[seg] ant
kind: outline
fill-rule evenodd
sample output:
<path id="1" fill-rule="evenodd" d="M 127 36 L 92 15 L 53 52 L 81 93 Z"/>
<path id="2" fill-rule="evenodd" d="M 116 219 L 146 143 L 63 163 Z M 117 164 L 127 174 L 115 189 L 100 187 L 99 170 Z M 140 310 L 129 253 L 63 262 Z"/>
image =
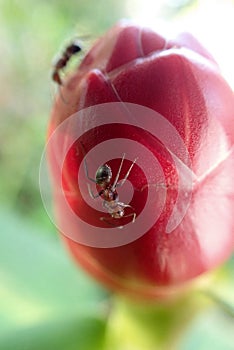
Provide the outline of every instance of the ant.
<path id="1" fill-rule="evenodd" d="M 120 165 L 117 174 L 113 183 L 111 183 L 112 175 L 112 171 L 110 166 L 106 164 L 100 166 L 97 170 L 95 175 L 95 179 L 91 178 L 88 173 L 88 169 L 87 164 L 85 158 L 84 161 L 86 177 L 91 181 L 101 187 L 101 189 L 98 194 L 93 194 L 91 189 L 90 184 L 87 184 L 89 193 L 91 198 L 95 199 L 99 197 L 103 198 L 103 206 L 107 211 L 110 215 L 110 217 L 100 217 L 100 220 L 105 222 L 110 225 L 116 227 L 111 221 L 113 219 L 119 219 L 128 217 L 132 216 L 132 223 L 135 223 L 136 214 L 135 212 L 125 215 L 125 208 L 133 208 L 129 205 L 119 201 L 119 197 L 117 191 L 117 187 L 123 186 L 127 179 L 133 167 L 137 160 L 137 158 L 133 161 L 131 165 L 124 178 L 119 182 L 119 178 L 122 167 L 125 157 L 125 152 L 122 157 Z M 118 226 L 118 228 L 123 228 L 123 226 Z"/>
<path id="2" fill-rule="evenodd" d="M 55 62 L 54 67 L 52 74 L 52 80 L 58 84 L 58 85 L 62 85 L 62 80 L 60 76 L 60 71 L 64 68 L 65 68 L 68 62 L 72 56 L 82 51 L 82 48 L 79 41 L 78 40 L 74 40 L 72 43 L 67 46 L 67 47 L 63 52 L 60 58 Z"/>

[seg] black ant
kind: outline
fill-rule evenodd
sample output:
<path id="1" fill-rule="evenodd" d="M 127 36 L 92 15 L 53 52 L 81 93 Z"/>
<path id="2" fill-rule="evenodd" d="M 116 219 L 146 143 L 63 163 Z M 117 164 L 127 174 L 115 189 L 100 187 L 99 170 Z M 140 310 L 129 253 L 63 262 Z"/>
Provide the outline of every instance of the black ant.
<path id="1" fill-rule="evenodd" d="M 130 208 L 134 209 L 130 205 L 120 202 L 118 194 L 116 188 L 124 185 L 133 167 L 137 160 L 137 158 L 133 161 L 131 165 L 124 178 L 119 182 L 119 178 L 123 163 L 125 158 L 125 154 L 123 154 L 119 168 L 117 174 L 113 183 L 111 183 L 112 175 L 112 171 L 109 165 L 105 164 L 98 168 L 95 175 L 95 179 L 91 178 L 88 173 L 88 169 L 87 164 L 85 158 L 84 161 L 86 177 L 91 181 L 101 187 L 101 189 L 98 194 L 93 194 L 91 189 L 90 184 L 87 184 L 89 193 L 91 198 L 95 199 L 99 197 L 103 198 L 103 206 L 111 216 L 109 218 L 105 217 L 100 217 L 100 220 L 104 221 L 110 225 L 115 226 L 113 227 L 123 228 L 123 226 L 117 226 L 112 223 L 110 219 L 119 219 L 128 217 L 132 216 L 132 223 L 135 223 L 136 214 L 135 212 L 125 215 L 125 208 Z"/>
<path id="2" fill-rule="evenodd" d="M 82 48 L 79 41 L 77 40 L 75 40 L 69 45 L 67 47 L 63 52 L 61 56 L 56 62 L 54 65 L 54 68 L 52 74 L 52 80 L 58 84 L 58 85 L 62 85 L 62 80 L 60 76 L 60 71 L 64 68 L 65 68 L 68 62 L 72 56 L 82 51 Z"/>

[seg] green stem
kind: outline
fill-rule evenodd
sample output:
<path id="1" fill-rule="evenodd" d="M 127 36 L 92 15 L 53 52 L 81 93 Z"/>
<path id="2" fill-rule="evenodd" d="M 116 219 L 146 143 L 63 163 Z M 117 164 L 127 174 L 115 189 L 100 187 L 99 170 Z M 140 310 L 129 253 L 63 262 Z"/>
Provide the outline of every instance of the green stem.
<path id="1" fill-rule="evenodd" d="M 165 303 L 149 304 L 141 302 L 135 302 L 127 300 L 117 296 L 113 299 L 113 304 L 108 323 L 107 328 L 105 350 L 161 350 L 176 349 L 176 343 L 178 343 L 180 336 L 188 323 L 200 309 L 204 307 L 204 298 L 194 293 L 190 294 L 178 300 Z"/>

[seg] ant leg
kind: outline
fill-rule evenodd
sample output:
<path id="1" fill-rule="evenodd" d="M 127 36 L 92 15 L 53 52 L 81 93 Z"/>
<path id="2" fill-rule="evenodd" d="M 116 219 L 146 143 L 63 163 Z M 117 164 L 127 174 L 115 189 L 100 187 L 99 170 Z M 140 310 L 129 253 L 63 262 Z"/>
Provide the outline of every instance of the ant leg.
<path id="1" fill-rule="evenodd" d="M 134 223 L 136 218 L 136 213 L 134 212 L 135 213 L 131 213 L 127 215 L 124 215 L 123 218 L 124 218 L 128 217 L 133 216 L 132 223 Z"/>
<path id="2" fill-rule="evenodd" d="M 117 186 L 119 187 L 123 186 L 127 179 L 132 169 L 138 158 L 135 158 L 135 159 L 132 163 L 129 169 L 124 178 L 125 179 L 123 179 L 118 183 L 116 184 L 116 188 Z"/>
<path id="3" fill-rule="evenodd" d="M 94 194 L 92 191 L 90 184 L 87 183 L 88 190 L 89 194 L 92 199 L 96 199 L 96 198 L 100 197 L 99 192 L 98 194 Z"/>
<path id="4" fill-rule="evenodd" d="M 135 221 L 136 215 L 136 213 L 134 212 L 123 216 L 123 218 L 124 218 L 128 217 L 133 216 L 132 223 L 136 222 Z M 134 209 L 131 205 L 122 203 L 119 203 L 119 205 L 120 205 L 124 208 L 130 208 L 134 210 Z"/>
<path id="5" fill-rule="evenodd" d="M 110 217 L 100 217 L 100 220 L 105 222 L 111 226 L 114 227 L 121 229 L 125 226 L 118 226 L 116 225 L 112 222 L 110 221 L 114 218 Z M 136 213 L 134 212 L 135 213 L 131 213 L 123 216 L 122 218 L 133 217 L 132 219 L 132 223 L 134 223 L 136 218 Z"/>
<path id="6" fill-rule="evenodd" d="M 128 217 L 133 216 L 132 223 L 134 223 L 136 218 L 136 213 L 135 212 L 122 216 L 122 218 L 124 218 Z M 134 209 L 131 205 L 127 204 L 126 204 L 119 202 L 119 205 L 123 208 L 130 208 L 134 210 Z"/>
<path id="7" fill-rule="evenodd" d="M 118 202 L 119 205 L 123 208 L 128 208 L 126 207 L 130 208 L 134 209 L 133 208 L 131 205 L 122 203 L 123 202 Z"/>
<path id="8" fill-rule="evenodd" d="M 114 219 L 111 217 L 100 217 L 100 220 L 103 221 L 109 225 L 116 228 L 122 229 L 124 227 L 122 226 L 118 226 L 116 225 L 112 222 L 110 221 Z"/>
<path id="9" fill-rule="evenodd" d="M 125 159 L 125 152 L 122 157 L 122 159 L 119 167 L 118 172 L 116 176 L 115 180 L 112 186 L 112 189 L 115 189 L 118 182 L 118 181 L 122 167 L 124 159 Z"/>
<path id="10" fill-rule="evenodd" d="M 94 183 L 96 183 L 96 180 L 90 177 L 88 173 L 88 168 L 87 164 L 86 159 L 84 159 L 84 163 L 85 173 L 87 178 Z"/>
<path id="11" fill-rule="evenodd" d="M 95 183 L 96 183 L 96 180 L 90 177 L 88 171 L 88 166 L 86 160 L 86 155 L 83 143 L 81 141 L 80 143 L 81 147 L 84 158 L 84 168 L 86 176 L 89 180 Z"/>

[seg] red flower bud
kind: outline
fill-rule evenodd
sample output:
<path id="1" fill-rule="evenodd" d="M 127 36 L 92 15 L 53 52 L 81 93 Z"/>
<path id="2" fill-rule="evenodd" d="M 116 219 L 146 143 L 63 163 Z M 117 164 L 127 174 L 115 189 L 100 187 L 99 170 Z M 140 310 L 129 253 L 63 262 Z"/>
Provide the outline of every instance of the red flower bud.
<path id="1" fill-rule="evenodd" d="M 192 36 L 185 34 L 169 41 L 151 30 L 130 24 L 120 23 L 107 32 L 90 50 L 76 71 L 64 82 L 53 109 L 49 132 L 49 140 L 57 133 L 57 148 L 48 146 L 54 184 L 54 197 L 58 220 L 67 245 L 77 261 L 96 278 L 115 290 L 131 295 L 147 297 L 158 297 L 170 294 L 178 287 L 225 261 L 232 254 L 234 239 L 234 199 L 233 180 L 234 160 L 233 153 L 234 131 L 234 100 L 233 93 L 220 74 L 219 69 L 213 58 Z M 119 180 L 123 179 L 129 168 L 133 165 L 124 185 L 119 188 L 107 187 L 107 179 L 102 188 L 88 178 L 95 180 L 95 169 L 103 164 L 94 160 L 105 152 L 112 174 L 110 182 L 112 186 L 125 154 Z M 84 226 L 90 224 L 95 238 L 95 228 L 105 230 L 105 239 L 110 240 L 110 246 L 91 243 L 84 241 L 90 233 Z M 82 224 L 73 225 L 60 201 L 56 179 L 61 177 L 63 194 L 73 214 L 80 218 Z M 132 206 L 124 208 L 124 218 L 111 217 L 109 196 L 113 195 L 115 189 L 120 199 L 113 198 L 115 204 L 123 203 Z M 58 166 L 57 159 L 64 148 L 66 148 L 62 169 Z M 140 215 L 150 197 L 151 202 L 139 225 Z M 143 227 L 146 232 L 128 240 L 128 234 L 133 235 Z M 70 131 L 77 127 L 80 134 L 75 137 Z M 113 244 L 112 238 L 123 239 L 123 243 Z M 106 109 L 109 121 L 101 122 Z M 88 190 L 99 197 L 93 200 L 88 194 Z M 152 165 L 153 159 L 157 159 L 158 171 Z M 100 209 L 104 199 L 108 202 L 106 208 Z M 75 124 L 69 121 L 78 112 Z M 90 153 L 98 145 L 96 155 Z M 119 113 L 111 109 L 116 107 L 120 108 Z M 99 209 L 93 207 L 98 201 Z M 72 224 L 75 233 L 71 235 Z M 138 111 L 143 116 L 138 119 Z M 58 129 L 63 123 L 66 127 Z M 126 225 L 129 231 L 124 231 Z"/>

